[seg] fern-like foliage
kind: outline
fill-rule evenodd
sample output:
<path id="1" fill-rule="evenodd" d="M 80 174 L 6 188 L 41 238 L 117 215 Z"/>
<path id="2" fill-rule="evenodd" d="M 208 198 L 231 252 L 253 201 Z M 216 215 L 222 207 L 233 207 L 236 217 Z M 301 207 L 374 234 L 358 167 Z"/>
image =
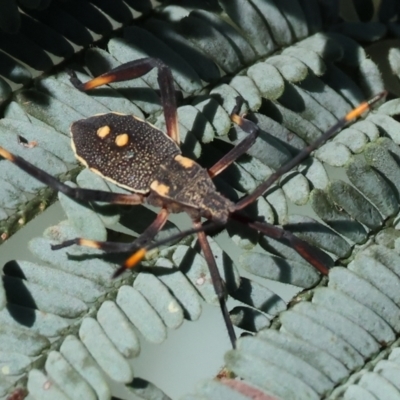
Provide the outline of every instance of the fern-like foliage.
<path id="1" fill-rule="evenodd" d="M 154 6 L 146 2 L 124 1 L 75 1 L 19 1 L 20 9 L 9 5 L 10 18 L 20 19 L 19 34 L 0 33 L 0 98 L 4 110 L 0 125 L 0 145 L 63 180 L 75 179 L 78 165 L 69 146 L 69 125 L 77 119 L 112 110 L 136 115 L 164 128 L 155 70 L 135 81 L 112 84 L 89 95 L 78 92 L 70 83 L 65 68 L 73 68 L 84 81 L 124 62 L 148 56 L 160 58 L 171 67 L 179 97 L 179 123 L 183 153 L 208 167 L 245 135 L 228 119 L 238 94 L 246 100 L 242 110 L 258 123 L 262 131 L 253 149 L 214 181 L 221 192 L 234 200 L 253 190 L 258 184 L 362 100 L 385 89 L 380 70 L 361 45 L 400 34 L 397 23 L 387 15 L 397 16 L 394 2 L 384 1 L 376 13 L 382 22 L 348 23 L 339 20 L 334 1 L 321 7 L 316 0 L 281 1 L 263 0 L 178 1 Z M 398 374 L 400 355 L 396 340 L 400 331 L 400 250 L 398 224 L 400 189 L 399 123 L 392 117 L 399 113 L 400 103 L 395 97 L 343 131 L 300 166 L 286 175 L 250 208 L 249 214 L 283 226 L 327 252 L 328 278 L 323 278 L 287 245 L 230 223 L 225 230 L 240 257 L 232 259 L 220 246 L 217 236 L 210 242 L 229 295 L 241 303 L 230 312 L 235 325 L 255 335 L 239 339 L 238 348 L 225 354 L 226 367 L 239 378 L 206 382 L 185 399 L 267 399 L 269 394 L 284 399 L 353 398 L 395 398 L 400 396 Z M 177 329 L 185 319 L 194 320 L 200 317 L 202 299 L 217 305 L 206 264 L 193 237 L 159 250 L 145 261 L 140 273 L 114 282 L 110 278 L 121 260 L 90 249 L 74 247 L 52 252 L 49 245 L 78 236 L 102 241 L 114 236 L 117 222 L 134 238 L 151 222 L 155 212 L 142 206 L 128 209 L 101 204 L 83 205 L 58 196 L 68 218 L 28 244 L 39 263 L 17 260 L 4 266 L 0 319 L 0 396 L 7 396 L 15 386 L 26 388 L 34 399 L 110 399 L 111 390 L 102 373 L 143 399 L 168 399 L 159 388 L 134 376 L 129 360 L 140 352 L 139 334 L 151 343 L 163 342 L 169 329 Z M 7 161 L 0 161 L 0 227 L 3 241 L 53 199 L 54 193 Z M 255 280 L 243 277 L 243 269 L 256 276 L 298 286 L 305 291 L 289 307 L 280 297 Z M 84 169 L 75 180 L 78 186 L 114 191 L 123 190 Z M 399 75 L 399 51 L 393 48 L 388 58 L 393 74 Z M 7 32 L 16 32 L 18 23 L 0 17 L 0 27 Z M 363 21 L 371 19 L 375 9 L 354 5 Z M 158 238 L 170 235 L 179 228 L 170 222 Z M 67 64 L 66 60 L 83 47 L 82 58 Z M 52 71 L 31 81 L 33 71 Z M 331 170 L 340 170 L 342 175 L 332 179 Z"/>

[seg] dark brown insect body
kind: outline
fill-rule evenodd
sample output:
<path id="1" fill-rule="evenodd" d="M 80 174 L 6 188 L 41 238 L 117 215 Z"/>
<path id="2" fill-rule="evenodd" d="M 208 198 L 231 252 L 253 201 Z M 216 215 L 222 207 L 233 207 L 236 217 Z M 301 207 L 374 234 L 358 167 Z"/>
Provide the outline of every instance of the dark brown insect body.
<path id="1" fill-rule="evenodd" d="M 216 191 L 215 187 L 207 171 L 194 161 L 181 155 L 180 149 L 174 141 L 163 132 L 150 124 L 143 121 L 134 116 L 111 113 L 95 116 L 74 122 L 71 127 L 72 146 L 77 157 L 82 163 L 94 172 L 124 188 L 139 194 L 143 194 L 149 204 L 167 209 L 171 213 L 187 212 L 193 219 L 206 218 L 222 224 L 226 223 L 230 212 L 234 212 L 234 204 Z"/>
<path id="2" fill-rule="evenodd" d="M 252 146 L 259 132 L 257 125 L 239 115 L 240 99 L 232 112 L 231 119 L 245 131 L 248 135 L 213 166 L 206 171 L 194 161 L 182 156 L 179 146 L 179 136 L 174 84 L 170 69 L 160 61 L 152 58 L 145 58 L 126 63 L 84 84 L 71 72 L 71 83 L 83 92 L 108 83 L 133 79 L 144 75 L 154 68 L 158 68 L 158 79 L 166 125 L 166 133 L 135 117 L 113 113 L 99 115 L 75 122 L 71 125 L 72 146 L 77 158 L 91 170 L 131 192 L 126 194 L 72 187 L 60 182 L 52 176 L 21 158 L 0 147 L 0 156 L 12 162 L 40 181 L 74 199 L 88 202 L 99 201 L 116 204 L 135 205 L 146 202 L 162 208 L 153 222 L 133 243 L 99 242 L 82 238 L 76 238 L 51 247 L 55 249 L 77 244 L 115 252 L 134 252 L 117 271 L 115 275 L 135 266 L 144 256 L 147 250 L 158 245 L 150 243 L 166 223 L 169 213 L 186 212 L 192 217 L 193 229 L 174 236 L 171 240 L 195 232 L 209 269 L 232 345 L 235 347 L 236 338 L 225 300 L 225 289 L 218 270 L 200 218 L 204 217 L 212 222 L 207 227 L 221 226 L 230 219 L 234 219 L 271 237 L 288 241 L 296 251 L 322 273 L 328 273 L 323 252 L 281 228 L 248 218 L 242 211 L 266 191 L 277 179 L 297 165 L 315 149 L 340 129 L 368 109 L 370 105 L 383 97 L 386 93 L 381 93 L 349 113 L 317 140 L 280 168 L 250 194 L 234 203 L 217 192 L 212 180 Z"/>

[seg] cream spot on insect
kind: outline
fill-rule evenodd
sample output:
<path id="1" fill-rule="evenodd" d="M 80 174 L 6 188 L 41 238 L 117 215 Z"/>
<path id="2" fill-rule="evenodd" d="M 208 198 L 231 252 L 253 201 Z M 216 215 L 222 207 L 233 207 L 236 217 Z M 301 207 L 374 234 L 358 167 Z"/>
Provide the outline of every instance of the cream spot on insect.
<path id="1" fill-rule="evenodd" d="M 175 160 L 185 168 L 191 168 L 195 163 L 194 161 L 188 158 L 181 156 L 182 155 L 177 155 L 175 158 Z"/>
<path id="2" fill-rule="evenodd" d="M 110 131 L 110 127 L 108 126 L 101 126 L 97 131 L 97 136 L 102 139 L 109 135 Z"/>
<path id="3" fill-rule="evenodd" d="M 150 187 L 153 191 L 162 196 L 164 196 L 168 195 L 169 191 L 169 186 L 160 183 L 156 180 L 151 183 Z"/>
<path id="4" fill-rule="evenodd" d="M 129 142 L 129 137 L 127 133 L 122 133 L 124 134 L 119 134 L 115 139 L 115 144 L 120 147 L 122 147 L 128 144 Z"/>

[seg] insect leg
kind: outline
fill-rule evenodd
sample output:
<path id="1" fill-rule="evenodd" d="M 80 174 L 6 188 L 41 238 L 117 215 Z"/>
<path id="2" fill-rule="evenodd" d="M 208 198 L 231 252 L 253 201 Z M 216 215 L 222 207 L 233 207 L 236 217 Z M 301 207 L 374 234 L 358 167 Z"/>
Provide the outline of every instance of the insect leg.
<path id="1" fill-rule="evenodd" d="M 295 251 L 320 272 L 325 275 L 327 275 L 329 271 L 328 265 L 331 263 L 328 255 L 318 248 L 299 238 L 290 232 L 274 225 L 264 222 L 255 221 L 242 214 L 235 212 L 230 215 L 230 217 L 256 230 L 269 237 L 280 240 L 282 239 L 287 241 Z"/>
<path id="2" fill-rule="evenodd" d="M 161 102 L 163 108 L 168 136 L 178 144 L 180 143 L 178 124 L 176 99 L 173 78 L 170 68 L 159 59 L 151 58 L 144 58 L 125 63 L 87 82 L 83 83 L 79 80 L 74 72 L 70 71 L 70 79 L 72 84 L 78 89 L 82 91 L 90 90 L 99 86 L 115 82 L 134 79 L 142 76 L 146 74 L 154 68 L 158 68 L 158 83 L 160 88 Z"/>
<path id="3" fill-rule="evenodd" d="M 208 221 L 201 225 L 201 224 L 197 227 L 177 233 L 159 241 L 150 243 L 144 246 L 139 249 L 129 257 L 121 267 L 115 272 L 114 277 L 116 277 L 123 273 L 127 269 L 131 269 L 135 267 L 144 257 L 149 250 L 159 247 L 162 245 L 176 241 L 181 239 L 192 234 L 197 233 L 201 231 L 206 231 L 213 230 L 221 226 L 214 222 Z"/>
<path id="4" fill-rule="evenodd" d="M 58 250 L 75 244 L 80 246 L 84 246 L 93 248 L 100 249 L 106 252 L 131 252 L 139 249 L 145 246 L 153 239 L 166 223 L 169 214 L 166 209 L 162 209 L 158 214 L 154 221 L 150 224 L 142 234 L 131 243 L 123 243 L 104 241 L 95 241 L 90 239 L 78 238 L 68 240 L 56 245 L 51 246 L 52 250 Z"/>
<path id="5" fill-rule="evenodd" d="M 362 103 L 342 118 L 316 140 L 312 143 L 303 149 L 291 160 L 279 168 L 265 181 L 254 190 L 250 195 L 246 196 L 237 202 L 235 209 L 240 210 L 252 203 L 260 196 L 276 181 L 284 174 L 292 169 L 309 156 L 311 152 L 318 148 L 341 129 L 350 123 L 355 119 L 359 117 L 366 111 L 370 109 L 372 105 L 381 99 L 386 96 L 387 92 L 381 92 L 368 101 Z"/>
<path id="6" fill-rule="evenodd" d="M 158 214 L 156 218 L 151 225 L 149 225 L 146 229 L 131 245 L 130 251 L 136 250 L 134 254 L 129 257 L 123 264 L 120 268 L 117 269 L 113 275 L 114 278 L 122 274 L 125 270 L 134 268 L 143 258 L 146 253 L 149 246 L 149 243 L 163 227 L 167 221 L 169 214 L 167 210 L 163 208 Z"/>
<path id="7" fill-rule="evenodd" d="M 210 273 L 215 292 L 218 298 L 223 317 L 233 349 L 236 347 L 236 335 L 230 317 L 226 304 L 224 283 L 220 275 L 211 249 L 206 235 L 204 231 L 199 231 L 197 234 L 199 243 L 208 266 Z M 194 221 L 193 224 L 194 228 L 197 229 L 202 227 L 201 221 Z"/>
<path id="8" fill-rule="evenodd" d="M 248 135 L 236 145 L 215 164 L 210 168 L 208 170 L 209 176 L 212 178 L 219 174 L 223 171 L 228 167 L 242 155 L 254 144 L 257 137 L 259 133 L 259 129 L 257 125 L 251 121 L 248 120 L 237 114 L 239 111 L 242 101 L 243 101 L 241 97 L 236 97 L 236 105 L 234 109 L 231 114 L 231 120 L 241 127 Z"/>
<path id="9" fill-rule="evenodd" d="M 103 191 L 79 188 L 73 188 L 59 181 L 54 177 L 25 160 L 21 157 L 15 155 L 0 147 L 0 156 L 13 163 L 30 175 L 53 189 L 58 191 L 73 199 L 84 201 L 100 201 L 115 204 L 119 204 L 136 205 L 144 202 L 144 198 L 142 195 L 134 193 L 130 194 L 122 194 Z"/>

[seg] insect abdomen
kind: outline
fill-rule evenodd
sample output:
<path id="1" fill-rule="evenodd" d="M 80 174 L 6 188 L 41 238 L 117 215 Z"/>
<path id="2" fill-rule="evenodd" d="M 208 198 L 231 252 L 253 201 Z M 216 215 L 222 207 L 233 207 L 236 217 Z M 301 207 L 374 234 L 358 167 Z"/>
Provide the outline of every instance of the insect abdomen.
<path id="1" fill-rule="evenodd" d="M 71 126 L 72 146 L 78 160 L 96 173 L 121 186 L 137 193 L 148 193 L 150 190 L 149 186 L 160 166 L 166 161 L 181 153 L 179 147 L 164 133 L 153 126 L 133 116 L 110 113 L 95 116 L 75 122 Z"/>

